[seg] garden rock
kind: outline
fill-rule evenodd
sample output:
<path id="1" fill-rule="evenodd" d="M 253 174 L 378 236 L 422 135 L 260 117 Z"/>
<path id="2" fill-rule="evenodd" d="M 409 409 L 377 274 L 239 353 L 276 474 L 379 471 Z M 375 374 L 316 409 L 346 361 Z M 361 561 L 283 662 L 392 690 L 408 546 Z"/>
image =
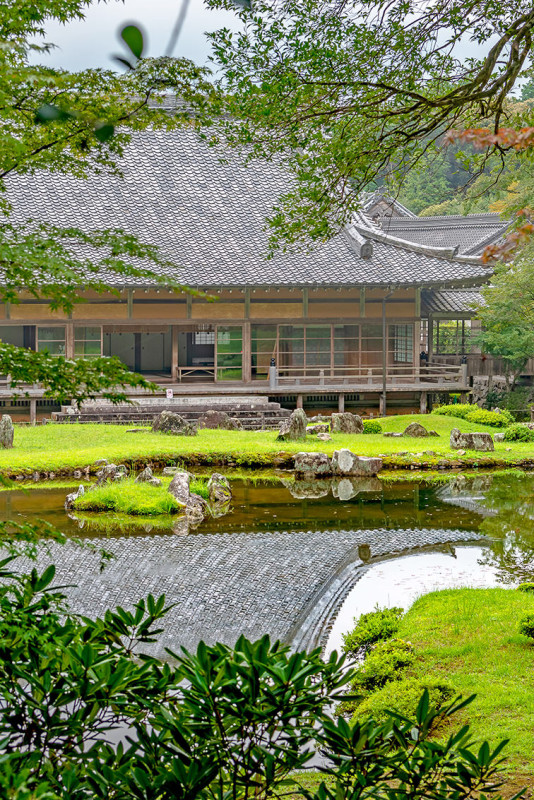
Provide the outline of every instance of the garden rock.
<path id="1" fill-rule="evenodd" d="M 437 431 L 433 430 L 429 430 L 431 431 L 428 431 L 428 436 L 431 437 L 439 437 L 440 435 Z"/>
<path id="2" fill-rule="evenodd" d="M 186 472 L 182 471 L 176 473 L 169 484 L 168 491 L 181 505 L 186 506 L 190 499 L 190 474 Z"/>
<path id="3" fill-rule="evenodd" d="M 214 429 L 235 430 L 242 430 L 242 425 L 238 419 L 230 417 L 225 411 L 211 409 L 205 412 L 203 416 L 197 421 L 200 428 Z"/>
<path id="4" fill-rule="evenodd" d="M 293 457 L 294 469 L 297 475 L 312 478 L 319 476 L 328 475 L 332 474 L 332 466 L 330 458 L 325 453 L 315 453 L 299 452 Z"/>
<path id="5" fill-rule="evenodd" d="M 493 435 L 493 438 L 494 442 L 502 442 L 505 440 L 504 437 L 505 436 L 504 432 L 498 432 Z"/>
<path id="6" fill-rule="evenodd" d="M 450 448 L 458 450 L 462 449 L 467 450 L 472 450 L 486 452 L 490 452 L 494 451 L 494 443 L 491 434 L 483 432 L 463 433 L 458 428 L 452 428 L 450 436 Z"/>
<path id="7" fill-rule="evenodd" d="M 167 411 L 163 411 L 153 419 L 152 432 L 159 432 L 172 435 L 189 436 L 197 435 L 197 429 L 195 425 L 187 421 L 179 415 L 173 412 Z"/>
<path id="8" fill-rule="evenodd" d="M 135 483 L 146 483 L 150 485 L 158 487 L 162 486 L 162 481 L 153 476 L 152 469 L 148 466 L 135 478 Z"/>
<path id="9" fill-rule="evenodd" d="M 127 469 L 125 465 L 116 465 L 112 463 L 104 465 L 96 474 L 97 476 L 97 486 L 101 486 L 108 482 L 119 482 L 127 477 Z"/>
<path id="10" fill-rule="evenodd" d="M 168 466 L 163 469 L 162 474 L 165 476 L 173 476 L 179 471 L 179 467 Z"/>
<path id="11" fill-rule="evenodd" d="M 190 524 L 198 524 L 203 521 L 208 511 L 208 507 L 206 501 L 199 495 L 192 493 L 189 497 L 185 510 L 185 514 Z"/>
<path id="12" fill-rule="evenodd" d="M 403 433 L 403 437 L 410 437 L 419 438 L 426 437 L 430 434 L 424 426 L 417 422 L 411 422 L 406 428 Z"/>
<path id="13" fill-rule="evenodd" d="M 376 458 L 359 457 L 347 449 L 342 449 L 334 452 L 332 459 L 332 471 L 334 475 L 357 476 L 375 476 L 382 468 L 382 459 Z"/>
<path id="14" fill-rule="evenodd" d="M 14 439 L 14 428 L 11 416 L 6 414 L 3 414 L 0 421 L 0 442 L 3 448 L 12 448 Z"/>
<path id="15" fill-rule="evenodd" d="M 105 466 L 109 463 L 107 458 L 102 458 L 100 459 L 99 459 L 94 462 L 94 466 L 96 466 L 100 467 Z"/>
<path id="16" fill-rule="evenodd" d="M 305 439 L 306 435 L 307 421 L 307 417 L 303 409 L 298 408 L 293 411 L 290 416 L 281 423 L 277 439 L 279 441 L 291 441 Z"/>
<path id="17" fill-rule="evenodd" d="M 327 441 L 332 441 L 332 436 L 328 433 L 321 433 L 317 434 L 317 439 L 324 442 Z"/>
<path id="18" fill-rule="evenodd" d="M 363 422 L 360 416 L 353 414 L 350 412 L 341 412 L 339 413 L 333 413 L 331 417 L 332 422 L 331 427 L 332 432 L 348 434 L 359 434 L 363 433 Z"/>
<path id="19" fill-rule="evenodd" d="M 386 432 L 382 434 L 384 437 L 393 438 L 399 438 L 403 436 L 403 434 L 399 432 Z"/>
<path id="20" fill-rule="evenodd" d="M 316 435 L 320 433 L 329 433 L 330 429 L 330 425 L 323 423 L 319 423 L 319 424 L 308 426 L 306 431 L 308 435 Z"/>
<path id="21" fill-rule="evenodd" d="M 76 500 L 85 494 L 85 489 L 83 485 L 79 485 L 77 492 L 69 493 L 66 497 L 64 506 L 66 510 L 72 509 Z"/>
<path id="22" fill-rule="evenodd" d="M 213 473 L 210 478 L 207 485 L 209 496 L 209 502 L 217 504 L 224 504 L 229 502 L 232 497 L 232 493 L 228 479 L 220 473 Z"/>
<path id="23" fill-rule="evenodd" d="M 342 502 L 346 502 L 363 492 L 376 492 L 381 490 L 382 486 L 381 482 L 375 478 L 341 478 L 332 482 L 332 493 L 334 497 Z"/>

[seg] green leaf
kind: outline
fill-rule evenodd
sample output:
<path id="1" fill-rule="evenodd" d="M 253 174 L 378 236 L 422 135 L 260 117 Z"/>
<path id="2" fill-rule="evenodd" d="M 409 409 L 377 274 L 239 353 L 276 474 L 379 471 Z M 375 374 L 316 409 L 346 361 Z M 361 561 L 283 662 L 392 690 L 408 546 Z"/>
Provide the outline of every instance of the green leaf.
<path id="1" fill-rule="evenodd" d="M 120 33 L 121 37 L 129 49 L 138 60 L 142 57 L 144 45 L 144 38 L 140 28 L 135 25 L 131 24 L 123 27 Z"/>
<path id="2" fill-rule="evenodd" d="M 115 130 L 114 125 L 110 124 L 103 123 L 103 124 L 96 126 L 94 132 L 96 138 L 101 142 L 105 142 L 110 140 L 114 136 Z"/>

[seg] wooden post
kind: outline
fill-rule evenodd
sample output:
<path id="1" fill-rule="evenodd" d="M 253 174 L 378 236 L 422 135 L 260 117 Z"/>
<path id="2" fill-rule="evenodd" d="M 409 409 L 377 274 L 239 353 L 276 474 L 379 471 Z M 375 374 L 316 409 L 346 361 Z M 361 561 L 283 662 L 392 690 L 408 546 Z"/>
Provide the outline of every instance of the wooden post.
<path id="1" fill-rule="evenodd" d="M 345 409 L 345 395 L 341 392 L 338 396 L 338 412 L 343 413 Z"/>
<path id="2" fill-rule="evenodd" d="M 32 398 L 34 399 L 30 399 L 30 423 L 33 427 L 36 423 L 36 399 Z"/>
<path id="3" fill-rule="evenodd" d="M 74 340 L 74 327 L 72 323 L 66 324 L 65 333 L 65 355 L 67 359 L 74 359 L 74 353 L 75 349 Z"/>
<path id="4" fill-rule="evenodd" d="M 298 408 L 302 409 L 303 407 L 303 395 L 299 394 L 298 396 L 297 394 L 296 404 L 296 408 Z"/>
<path id="5" fill-rule="evenodd" d="M 427 408 L 428 396 L 427 392 L 421 392 L 420 397 L 420 413 L 422 414 L 426 414 L 427 412 Z"/>
<path id="6" fill-rule="evenodd" d="M 386 407 L 384 401 L 384 394 L 380 394 L 382 395 L 379 395 L 379 416 L 385 416 L 386 414 Z"/>
<path id="7" fill-rule="evenodd" d="M 242 381 L 249 384 L 252 380 L 252 368 L 251 333 L 251 325 L 249 322 L 245 322 L 242 327 Z"/>
<path id="8" fill-rule="evenodd" d="M 179 340 L 178 336 L 179 330 L 177 326 L 173 325 L 171 327 L 171 374 L 173 382 L 178 380 L 179 352 Z"/>

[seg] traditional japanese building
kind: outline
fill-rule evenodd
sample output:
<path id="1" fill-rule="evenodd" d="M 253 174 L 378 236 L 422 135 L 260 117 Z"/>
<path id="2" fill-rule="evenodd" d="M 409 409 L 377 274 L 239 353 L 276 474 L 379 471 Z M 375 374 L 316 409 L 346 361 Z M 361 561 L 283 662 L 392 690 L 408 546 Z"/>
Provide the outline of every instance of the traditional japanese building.
<path id="1" fill-rule="evenodd" d="M 0 309 L 0 337 L 6 342 L 73 358 L 116 355 L 131 369 L 146 374 L 176 395 L 262 395 L 283 399 L 288 405 L 323 401 L 370 410 L 387 405 L 425 408 L 429 391 L 466 391 L 479 354 L 471 353 L 469 334 L 478 289 L 492 273 L 479 257 L 485 245 L 501 237 L 506 226 L 497 214 L 462 217 L 418 218 L 400 204 L 377 192 L 367 197 L 362 210 L 340 235 L 308 251 L 278 252 L 269 259 L 266 220 L 278 196 L 288 188 L 288 177 L 276 165 L 256 162 L 244 167 L 237 154 L 209 147 L 192 130 L 137 132 L 126 151 L 122 168 L 124 176 L 100 175 L 78 180 L 58 174 L 37 174 L 7 179 L 8 195 L 18 220 L 30 218 L 90 229 L 121 228 L 160 248 L 163 255 L 177 264 L 175 275 L 182 283 L 217 297 L 215 302 L 185 293 L 176 294 L 141 280 L 103 276 L 119 293 L 99 295 L 79 289 L 83 300 L 68 317 L 30 296 Z"/>

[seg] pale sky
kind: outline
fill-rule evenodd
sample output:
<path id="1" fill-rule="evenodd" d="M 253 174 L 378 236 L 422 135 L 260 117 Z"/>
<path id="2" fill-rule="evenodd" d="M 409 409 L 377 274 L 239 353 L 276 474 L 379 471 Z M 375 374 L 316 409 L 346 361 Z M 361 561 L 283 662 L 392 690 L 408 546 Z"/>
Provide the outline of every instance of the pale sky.
<path id="1" fill-rule="evenodd" d="M 113 53 L 126 52 L 117 39 L 117 33 L 124 23 L 134 22 L 144 29 L 148 40 L 148 47 L 144 54 L 151 56 L 164 55 L 183 0 L 111 0 L 107 3 L 96 2 L 87 9 L 85 20 L 72 22 L 67 25 L 52 23 L 47 26 L 47 40 L 58 46 L 47 56 L 40 55 L 35 60 L 48 66 L 76 70 L 92 67 L 98 67 L 120 69 L 111 57 Z M 226 26 L 237 30 L 237 21 L 234 13 L 208 10 L 202 0 L 189 0 L 188 11 L 174 55 L 189 58 L 199 64 L 206 64 L 210 46 L 205 39 L 204 32 Z"/>

